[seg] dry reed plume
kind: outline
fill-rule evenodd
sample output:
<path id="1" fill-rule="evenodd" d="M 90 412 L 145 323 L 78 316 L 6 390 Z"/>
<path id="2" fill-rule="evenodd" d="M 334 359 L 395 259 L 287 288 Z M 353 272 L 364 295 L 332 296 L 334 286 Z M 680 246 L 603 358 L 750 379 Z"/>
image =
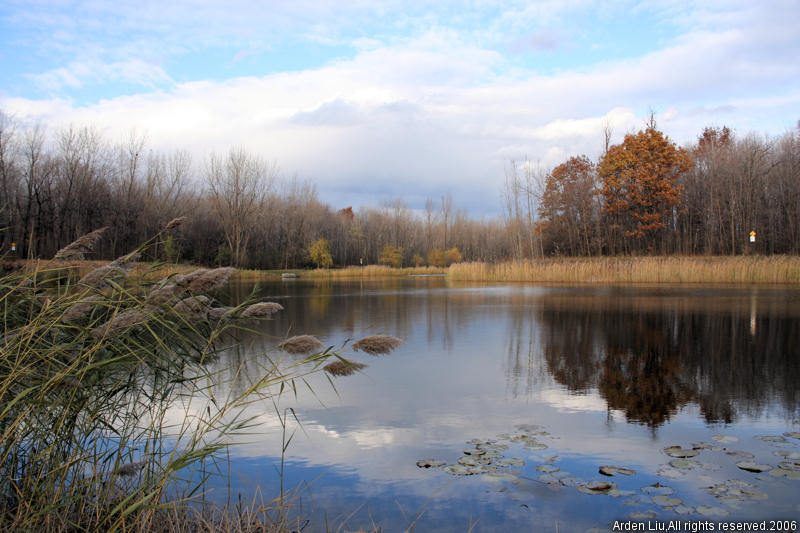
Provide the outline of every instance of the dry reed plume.
<path id="1" fill-rule="evenodd" d="M 334 376 L 348 376 L 368 366 L 368 365 L 359 362 L 342 359 L 343 360 L 338 360 L 328 364 L 323 367 L 324 370 Z"/>
<path id="2" fill-rule="evenodd" d="M 152 315 L 152 311 L 145 309 L 130 309 L 121 312 L 112 319 L 101 325 L 91 330 L 92 337 L 96 340 L 100 340 L 117 336 L 133 327 L 145 323 Z"/>
<path id="3" fill-rule="evenodd" d="M 404 342 L 397 337 L 386 335 L 372 335 L 364 338 L 352 344 L 354 351 L 363 351 L 371 355 L 378 355 L 387 354 Z"/>
<path id="4" fill-rule="evenodd" d="M 73 304 L 63 316 L 62 319 L 63 323 L 76 324 L 82 323 L 87 320 L 92 311 L 104 298 L 100 296 L 96 295 L 87 297 L 77 303 Z"/>
<path id="5" fill-rule="evenodd" d="M 275 313 L 284 310 L 283 306 L 274 302 L 259 302 L 261 303 L 256 303 L 249 306 L 241 313 L 241 317 L 248 318 L 264 318 L 269 317 Z"/>
<path id="6" fill-rule="evenodd" d="M 181 217 L 177 217 L 169 221 L 166 226 L 165 226 L 163 231 L 169 231 L 181 225 L 187 219 L 186 215 Z"/>
<path id="7" fill-rule="evenodd" d="M 84 235 L 58 251 L 53 258 L 55 260 L 84 260 L 87 253 L 91 251 L 99 239 L 103 232 L 107 230 L 109 226 L 105 226 Z"/>
<path id="8" fill-rule="evenodd" d="M 302 354 L 322 349 L 324 345 L 316 337 L 309 335 L 293 336 L 277 346 L 278 348 L 292 354 Z"/>
<path id="9" fill-rule="evenodd" d="M 201 295 L 191 296 L 178 301 L 173 308 L 175 312 L 187 315 L 194 318 L 198 318 L 204 316 L 211 307 L 211 301 L 207 296 Z"/>

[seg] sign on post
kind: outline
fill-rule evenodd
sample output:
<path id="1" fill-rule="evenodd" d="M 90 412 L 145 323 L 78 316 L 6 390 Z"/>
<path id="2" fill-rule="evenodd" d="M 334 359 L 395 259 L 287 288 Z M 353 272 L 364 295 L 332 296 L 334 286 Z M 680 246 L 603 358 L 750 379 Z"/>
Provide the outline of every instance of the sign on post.
<path id="1" fill-rule="evenodd" d="M 754 230 L 750 232 L 750 241 L 751 243 L 755 243 L 756 239 L 756 233 Z"/>

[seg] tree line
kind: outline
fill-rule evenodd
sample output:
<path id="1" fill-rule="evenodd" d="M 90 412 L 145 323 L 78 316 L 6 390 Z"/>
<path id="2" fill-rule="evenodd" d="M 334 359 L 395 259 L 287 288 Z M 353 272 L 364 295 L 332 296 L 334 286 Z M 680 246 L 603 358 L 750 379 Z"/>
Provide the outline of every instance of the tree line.
<path id="1" fill-rule="evenodd" d="M 400 198 L 387 200 L 379 207 L 330 206 L 321 200 L 312 181 L 284 177 L 275 164 L 240 147 L 196 161 L 184 150 L 162 153 L 148 148 L 145 136 L 132 132 L 125 141 L 113 143 L 93 127 L 71 127 L 50 133 L 43 125 L 25 127 L 0 111 L 0 244 L 3 256 L 23 258 L 49 257 L 79 236 L 105 225 L 109 228 L 97 249 L 99 258 L 115 258 L 129 251 L 175 217 L 187 217 L 175 236 L 150 250 L 151 259 L 272 269 L 387 263 L 394 266 L 443 265 L 463 260 L 489 262 L 542 256 L 659 253 L 720 254 L 800 252 L 800 138 L 796 130 L 770 140 L 753 135 L 737 138 L 730 130 L 707 128 L 692 146 L 679 149 L 651 124 L 639 133 L 628 135 L 620 145 L 608 147 L 597 163 L 584 156 L 573 157 L 549 171 L 528 162 L 510 162 L 502 192 L 504 216 L 477 220 L 454 206 L 450 194 L 428 199 L 423 210 L 414 211 Z M 754 246 L 746 240 L 753 229 L 758 236 Z"/>

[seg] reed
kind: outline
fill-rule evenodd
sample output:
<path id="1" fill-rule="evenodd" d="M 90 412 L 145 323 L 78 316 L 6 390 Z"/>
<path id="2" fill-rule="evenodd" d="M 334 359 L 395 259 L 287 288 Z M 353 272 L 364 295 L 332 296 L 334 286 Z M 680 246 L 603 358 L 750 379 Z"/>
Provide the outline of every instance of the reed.
<path id="1" fill-rule="evenodd" d="M 299 275 L 301 278 L 322 279 L 375 279 L 401 277 L 412 275 L 441 275 L 446 273 L 447 269 L 436 267 L 417 267 L 397 268 L 381 265 L 370 265 L 362 267 L 351 266 L 339 269 L 320 269 L 301 271 Z"/>
<path id="2" fill-rule="evenodd" d="M 763 284 L 800 284 L 800 256 L 697 256 L 666 256 L 648 257 L 559 258 L 497 263 L 462 263 L 451 265 L 446 273 L 451 280 L 574 283 L 657 283 L 661 284 L 702 283 Z"/>
<path id="3" fill-rule="evenodd" d="M 192 494 L 202 494 L 202 480 L 180 492 L 175 481 L 189 469 L 218 460 L 232 436 L 248 430 L 252 422 L 240 415 L 247 404 L 277 395 L 284 384 L 319 369 L 334 352 L 315 353 L 300 360 L 272 364 L 252 385 L 226 398 L 214 398 L 210 393 L 212 379 L 203 363 L 215 357 L 218 341 L 239 327 L 236 320 L 263 318 L 280 311 L 278 304 L 247 302 L 235 308 L 217 307 L 208 292 L 229 281 L 233 269 L 188 269 L 163 275 L 155 285 L 144 278 L 158 278 L 150 268 L 134 267 L 136 259 L 155 239 L 108 265 L 97 265 L 78 282 L 60 263 L 38 262 L 32 267 L 0 275 L 0 299 L 4 328 L 0 343 L 0 531 L 134 531 L 201 530 L 200 521 L 216 526 L 242 527 L 223 516 L 238 510 L 231 508 L 211 520 L 206 508 L 187 505 Z M 87 252 L 100 233 L 95 231 L 62 254 L 70 257 Z M 182 405 L 185 417 L 175 427 L 163 424 L 168 409 Z M 289 526 L 280 520 L 259 522 L 260 531 L 285 531 Z M 274 516 L 286 517 L 282 497 Z M 177 527 L 187 519 L 197 527 Z"/>

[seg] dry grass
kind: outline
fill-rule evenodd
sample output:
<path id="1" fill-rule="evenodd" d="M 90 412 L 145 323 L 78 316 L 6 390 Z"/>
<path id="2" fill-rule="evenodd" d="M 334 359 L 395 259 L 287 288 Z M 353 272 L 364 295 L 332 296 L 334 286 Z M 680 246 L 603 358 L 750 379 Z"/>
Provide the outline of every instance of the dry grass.
<path id="1" fill-rule="evenodd" d="M 566 258 L 560 258 L 491 264 L 483 263 L 462 263 L 449 266 L 448 277 L 453 280 L 486 281 L 514 281 L 572 283 L 690 283 L 793 284 L 800 283 L 800 257 L 794 256 L 705 256 L 699 257 L 667 256 L 663 257 Z"/>
<path id="2" fill-rule="evenodd" d="M 366 337 L 352 344 L 353 351 L 363 351 L 371 355 L 377 355 L 388 354 L 395 348 L 404 342 L 397 337 L 385 335 L 374 335 L 372 336 Z"/>

